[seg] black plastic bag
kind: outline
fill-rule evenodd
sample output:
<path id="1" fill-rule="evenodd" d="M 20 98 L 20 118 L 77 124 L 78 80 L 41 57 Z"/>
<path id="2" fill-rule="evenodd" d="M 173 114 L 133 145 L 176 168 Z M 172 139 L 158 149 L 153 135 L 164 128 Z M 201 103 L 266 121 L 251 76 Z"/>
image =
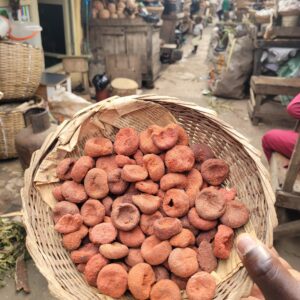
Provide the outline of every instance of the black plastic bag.
<path id="1" fill-rule="evenodd" d="M 93 79 L 92 78 L 92 82 L 97 92 L 98 91 L 105 89 L 109 83 L 109 80 L 105 73 L 103 74 L 99 74 L 95 75 Z"/>

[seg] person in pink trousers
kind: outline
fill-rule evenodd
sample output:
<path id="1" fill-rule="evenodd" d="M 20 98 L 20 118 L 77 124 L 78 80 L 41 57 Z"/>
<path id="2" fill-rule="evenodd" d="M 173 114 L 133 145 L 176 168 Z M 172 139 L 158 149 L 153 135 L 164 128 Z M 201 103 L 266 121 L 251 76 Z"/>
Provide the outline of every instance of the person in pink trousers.
<path id="1" fill-rule="evenodd" d="M 274 129 L 269 131 L 263 136 L 262 140 L 262 144 L 263 150 L 269 162 L 273 152 L 277 152 L 283 155 L 288 158 L 290 158 L 293 152 L 293 150 L 297 142 L 299 135 L 296 131 L 289 130 Z M 300 92 L 290 103 L 287 107 L 287 111 L 293 118 L 300 119 Z"/>

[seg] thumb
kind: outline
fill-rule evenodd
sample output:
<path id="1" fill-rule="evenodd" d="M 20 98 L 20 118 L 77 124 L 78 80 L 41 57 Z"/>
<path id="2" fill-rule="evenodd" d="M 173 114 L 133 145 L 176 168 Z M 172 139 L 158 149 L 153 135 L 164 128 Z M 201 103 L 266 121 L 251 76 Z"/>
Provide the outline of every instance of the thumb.
<path id="1" fill-rule="evenodd" d="M 288 271 L 275 256 L 273 256 L 269 250 L 259 242 L 247 234 L 241 234 L 237 240 L 237 247 L 238 253 L 251 278 L 259 287 L 267 300 L 281 300 L 285 299 L 294 300 L 300 300 L 300 284 Z"/>

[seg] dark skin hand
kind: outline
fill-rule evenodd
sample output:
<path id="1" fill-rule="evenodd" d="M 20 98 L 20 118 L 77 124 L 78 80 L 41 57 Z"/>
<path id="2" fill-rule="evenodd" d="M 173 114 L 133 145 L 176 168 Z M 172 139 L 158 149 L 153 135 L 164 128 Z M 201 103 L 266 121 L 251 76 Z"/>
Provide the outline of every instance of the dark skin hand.
<path id="1" fill-rule="evenodd" d="M 241 234 L 237 240 L 237 247 L 239 255 L 250 276 L 257 286 L 254 286 L 254 290 L 249 298 L 244 298 L 242 299 L 254 300 L 258 299 L 275 300 L 300 300 L 300 273 L 294 270 L 282 259 L 276 256 L 276 252 L 268 249 L 258 241 L 247 234 Z"/>

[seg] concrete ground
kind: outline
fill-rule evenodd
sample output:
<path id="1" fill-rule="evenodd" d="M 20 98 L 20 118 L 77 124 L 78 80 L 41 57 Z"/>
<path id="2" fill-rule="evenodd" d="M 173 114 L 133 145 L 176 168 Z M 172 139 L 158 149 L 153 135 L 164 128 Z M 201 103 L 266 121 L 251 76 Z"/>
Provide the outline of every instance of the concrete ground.
<path id="1" fill-rule="evenodd" d="M 212 28 L 206 28 L 204 31 L 203 39 L 196 55 L 190 55 L 192 47 L 188 41 L 183 48 L 184 52 L 184 58 L 175 64 L 164 66 L 159 79 L 155 83 L 155 88 L 152 90 L 146 90 L 142 93 L 153 93 L 161 95 L 175 96 L 183 100 L 194 102 L 201 106 L 210 108 L 216 110 L 219 115 L 219 117 L 230 124 L 241 133 L 246 136 L 255 147 L 261 150 L 261 139 L 264 133 L 268 130 L 276 127 L 283 128 L 287 127 L 286 123 L 276 123 L 272 120 L 267 120 L 255 127 L 250 122 L 247 111 L 247 99 L 241 100 L 233 100 L 217 99 L 213 97 L 203 95 L 202 91 L 207 88 L 208 65 L 206 58 L 209 43 L 210 33 Z M 16 158 L 16 160 L 0 161 L 0 214 L 18 210 L 21 208 L 21 203 L 19 191 L 23 182 L 23 173 L 19 162 Z M 28 299 L 32 300 L 39 299 L 54 299 L 50 294 L 48 290 L 46 281 L 36 268 L 32 260 L 28 262 L 29 281 L 32 292 L 28 296 L 22 293 L 16 294 L 14 287 L 14 282 L 12 278 L 7 280 L 7 284 L 4 288 L 0 289 L 0 299 L 6 300 L 11 300 Z M 296 269 L 300 270 L 300 259 L 299 254 L 300 244 L 300 240 L 285 240 L 276 246 L 281 255 L 291 263 Z M 264 156 L 262 156 L 263 163 L 268 166 Z"/>

